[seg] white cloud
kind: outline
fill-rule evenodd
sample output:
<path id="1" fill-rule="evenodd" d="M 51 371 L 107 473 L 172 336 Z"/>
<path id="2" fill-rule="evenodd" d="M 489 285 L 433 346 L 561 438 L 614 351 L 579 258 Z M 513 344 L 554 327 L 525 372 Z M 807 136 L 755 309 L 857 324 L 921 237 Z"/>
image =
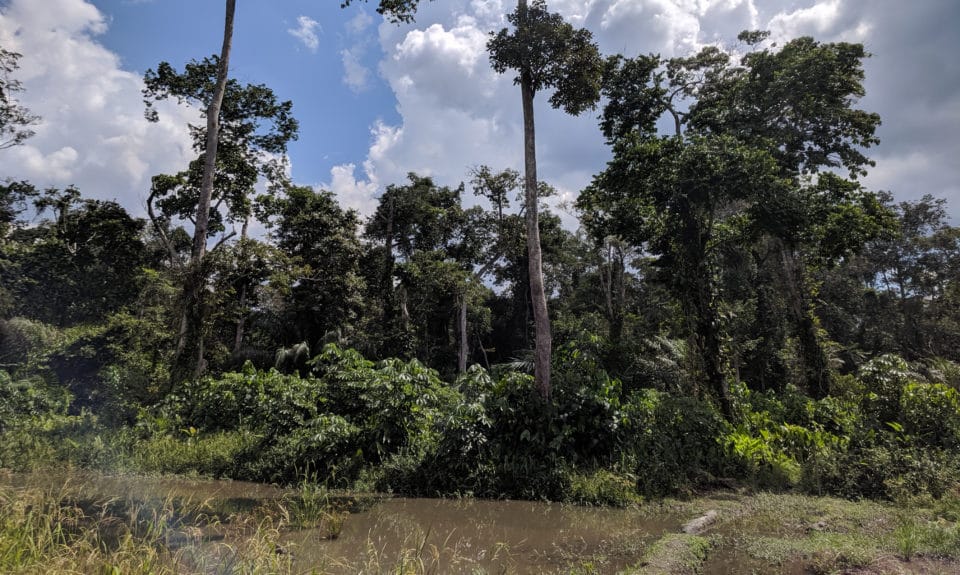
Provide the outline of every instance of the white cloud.
<path id="1" fill-rule="evenodd" d="M 890 189 L 907 198 L 928 193 L 950 196 L 951 211 L 960 214 L 960 164 L 950 158 L 960 157 L 960 142 L 954 135 L 960 128 L 960 61 L 951 55 L 960 51 L 960 42 L 949 22 L 957 21 L 960 4 L 942 0 L 911 4 L 890 0 L 552 0 L 549 5 L 575 24 L 591 29 L 603 53 L 685 55 L 708 44 L 734 45 L 737 33 L 745 29 L 770 29 L 779 41 L 807 34 L 823 41 L 864 42 L 874 57 L 866 62 L 868 95 L 859 106 L 881 114 L 884 123 L 879 134 L 884 143 L 869 152 L 879 162 L 867 182 L 873 189 Z M 380 44 L 385 55 L 379 70 L 395 94 L 400 121 L 394 126 L 378 126 L 364 165 L 381 185 L 402 181 L 409 170 L 431 173 L 440 184 L 452 184 L 466 178 L 466 168 L 481 164 L 522 169 L 522 128 L 519 110 L 519 89 L 512 85 L 512 75 L 498 76 L 491 71 L 485 47 L 489 32 L 505 25 L 504 12 L 513 8 L 514 0 L 450 0 L 443 3 L 422 3 L 414 26 L 380 25 Z M 576 119 L 550 109 L 540 93 L 536 106 L 539 176 L 560 188 L 568 200 L 604 167 L 609 154 L 596 128 L 596 112 Z"/>
<path id="2" fill-rule="evenodd" d="M 366 31 L 373 23 L 373 19 L 366 10 L 359 10 L 356 15 L 347 22 L 346 26 L 349 33 L 353 35 L 359 35 Z"/>
<path id="3" fill-rule="evenodd" d="M 357 167 L 352 163 L 335 166 L 331 169 L 331 182 L 322 186 L 334 193 L 345 208 L 357 210 L 363 218 L 370 215 L 376 210 L 376 201 L 375 196 L 378 186 L 376 180 L 358 180 L 355 173 Z"/>
<path id="4" fill-rule="evenodd" d="M 193 156 L 186 122 L 198 120 L 198 111 L 164 102 L 159 106 L 160 122 L 152 125 L 143 118 L 142 78 L 136 74 L 122 70 L 117 55 L 105 49 L 95 38 L 107 28 L 105 18 L 93 5 L 83 0 L 13 0 L 0 9 L 0 45 L 23 54 L 17 76 L 25 87 L 20 101 L 43 120 L 35 127 L 36 135 L 23 145 L 0 152 L 0 177 L 29 180 L 39 187 L 76 185 L 85 196 L 103 199 L 116 199 L 136 213 L 142 213 L 142 202 L 149 190 L 151 175 L 182 170 Z"/>
<path id="5" fill-rule="evenodd" d="M 319 46 L 319 42 L 318 31 L 323 31 L 319 23 L 308 16 L 301 15 L 297 18 L 298 28 L 292 28 L 287 30 L 289 34 L 300 40 L 307 49 L 315 53 Z"/>
<path id="6" fill-rule="evenodd" d="M 343 82 L 355 93 L 359 93 L 364 91 L 369 88 L 371 73 L 369 69 L 363 65 L 361 60 L 365 51 L 363 45 L 357 45 L 352 48 L 342 50 L 341 55 L 344 71 Z"/>

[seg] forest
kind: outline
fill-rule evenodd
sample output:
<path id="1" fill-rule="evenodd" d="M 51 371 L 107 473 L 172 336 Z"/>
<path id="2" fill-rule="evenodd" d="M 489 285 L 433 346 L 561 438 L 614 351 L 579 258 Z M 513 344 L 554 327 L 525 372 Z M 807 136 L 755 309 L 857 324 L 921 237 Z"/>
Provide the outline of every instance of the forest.
<path id="1" fill-rule="evenodd" d="M 516 77 L 525 118 L 524 170 L 478 164 L 454 183 L 415 173 L 386 187 L 369 218 L 343 207 L 334 194 L 290 181 L 284 152 L 299 130 L 293 106 L 264 85 L 243 83 L 228 76 L 229 42 L 222 53 L 186 63 L 160 63 L 145 76 L 145 114 L 155 120 L 160 100 L 187 102 L 206 112 L 191 129 L 197 158 L 180 173 L 153 175 L 143 217 L 74 188 L 40 189 L 25 180 L 0 183 L 0 468 L 25 471 L 66 465 L 80 469 L 190 474 L 293 486 L 307 478 L 331 487 L 422 496 L 467 495 L 616 505 L 737 486 L 858 499 L 940 498 L 956 488 L 960 473 L 960 228 L 951 225 L 944 199 L 896 200 L 892 192 L 863 187 L 881 117 L 857 106 L 864 93 L 864 46 L 803 37 L 771 46 L 766 32 L 743 32 L 738 55 L 711 46 L 683 57 L 601 55 L 587 30 L 576 29 L 536 0 L 509 16 L 511 27 L 491 35 L 487 48 L 495 71 Z M 593 114 L 609 147 L 609 161 L 575 200 L 579 228 L 564 227 L 551 199 L 555 188 L 537 178 L 532 101 L 537 95 L 570 114 Z M 16 101 L 18 53 L 2 50 L 2 149 L 22 144 L 36 118 Z M 381 10 L 399 20 L 409 17 L 415 2 L 383 2 Z M 265 235 L 249 234 L 252 221 L 263 225 Z"/>

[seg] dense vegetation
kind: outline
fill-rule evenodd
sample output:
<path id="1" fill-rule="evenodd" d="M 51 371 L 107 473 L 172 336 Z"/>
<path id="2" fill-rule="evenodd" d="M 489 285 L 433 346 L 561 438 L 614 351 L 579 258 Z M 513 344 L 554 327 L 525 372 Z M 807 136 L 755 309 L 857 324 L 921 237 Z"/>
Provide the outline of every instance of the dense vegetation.
<path id="1" fill-rule="evenodd" d="M 765 34 L 741 35 L 748 53 L 736 59 L 714 47 L 685 58 L 599 58 L 588 32 L 574 30 L 536 1 L 528 14 L 525 3 L 510 20 L 517 30 L 535 27 L 536 43 L 575 37 L 582 55 L 567 54 L 559 62 L 529 62 L 531 35 L 505 31 L 491 38 L 498 71 L 515 70 L 534 90 L 555 88 L 551 103 L 581 113 L 600 102 L 600 128 L 612 148 L 610 163 L 578 197 L 582 225 L 576 232 L 564 228 L 546 201 L 551 185 L 483 165 L 464 175 L 468 185 L 444 185 L 414 173 L 382 192 L 376 211 L 368 219 L 340 206 L 332 193 L 293 184 L 286 176 L 284 153 L 298 126 L 290 102 L 281 102 L 267 86 L 225 81 L 212 196 L 199 254 L 192 225 L 203 186 L 208 131 L 192 125 L 197 159 L 181 173 L 154 176 L 145 220 L 133 217 L 116 202 L 87 199 L 75 188 L 38 190 L 33 184 L 9 180 L 0 185 L 0 468 L 36 468 L 65 462 L 80 467 L 195 473 L 289 484 L 307 477 L 329 484 L 412 494 L 479 494 L 614 503 L 639 497 L 744 483 L 816 493 L 889 498 L 921 493 L 939 497 L 960 479 L 960 230 L 948 224 L 944 202 L 930 197 L 898 204 L 888 192 L 866 190 L 857 180 L 873 165 L 867 154 L 880 117 L 855 107 L 863 94 L 862 45 L 800 39 L 765 48 Z M 145 76 L 149 118 L 153 101 L 170 97 L 209 106 L 221 62 L 216 57 L 190 63 L 182 72 L 164 62 Z M 3 119 L 11 146 L 28 136 L 29 112 L 5 100 L 24 120 L 19 126 Z M 270 230 L 264 237 L 249 236 L 254 217 Z M 549 318 L 533 306 L 539 288 L 545 295 Z M 2 51 L 4 70 L 15 71 L 17 54 Z"/>

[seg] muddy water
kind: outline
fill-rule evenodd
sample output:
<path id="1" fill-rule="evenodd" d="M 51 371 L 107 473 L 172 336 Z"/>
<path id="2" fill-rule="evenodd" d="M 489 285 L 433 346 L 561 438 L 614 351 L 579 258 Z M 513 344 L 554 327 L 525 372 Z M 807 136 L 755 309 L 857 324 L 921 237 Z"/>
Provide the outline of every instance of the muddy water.
<path id="1" fill-rule="evenodd" d="M 383 497 L 364 509 L 346 516 L 339 538 L 329 540 L 325 529 L 286 529 L 280 539 L 282 552 L 291 556 L 297 571 L 331 573 L 423 572 L 428 573 L 568 573 L 575 570 L 598 574 L 615 573 L 639 560 L 647 546 L 668 531 L 676 531 L 680 525 L 679 517 L 648 517 L 635 510 L 584 507 L 536 502 L 511 501 L 410 499 Z M 246 513 L 297 495 L 291 490 L 256 483 L 172 478 L 116 477 L 73 472 L 67 476 L 52 474 L 0 474 L 0 483 L 58 491 L 66 489 L 89 500 L 120 499 L 131 501 L 154 501 L 175 498 L 206 505 L 226 513 Z M 238 533 L 226 531 L 227 544 Z M 222 534 L 211 539 L 223 540 Z"/>
<path id="2" fill-rule="evenodd" d="M 593 508 L 534 502 L 467 500 L 387 499 L 369 510 L 348 516 L 339 539 L 323 541 L 321 532 L 312 530 L 288 533 L 285 537 L 298 568 L 320 567 L 329 572 L 350 573 L 391 571 L 402 565 L 422 565 L 426 572 L 449 573 L 569 573 L 571 569 L 591 567 L 594 573 L 613 573 L 638 561 L 645 547 L 668 530 L 675 530 L 680 522 L 672 520 L 643 518 L 637 511 Z"/>

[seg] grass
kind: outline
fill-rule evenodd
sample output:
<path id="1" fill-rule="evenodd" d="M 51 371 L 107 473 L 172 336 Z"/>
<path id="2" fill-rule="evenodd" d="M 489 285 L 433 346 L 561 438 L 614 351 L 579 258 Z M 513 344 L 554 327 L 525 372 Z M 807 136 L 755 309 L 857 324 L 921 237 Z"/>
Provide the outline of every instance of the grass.
<path id="1" fill-rule="evenodd" d="M 171 498 L 158 501 L 140 501 L 105 498 L 92 500 L 85 497 L 84 486 L 67 484 L 49 489 L 0 485 L 0 573 L 148 573 L 155 574 L 192 573 L 290 573 L 290 559 L 276 553 L 281 526 L 273 517 L 257 517 L 253 514 L 222 516 L 207 503 Z"/>
<path id="2" fill-rule="evenodd" d="M 624 572 L 624 575 L 693 575 L 700 572 L 703 564 L 714 543 L 713 539 L 701 536 L 672 533 L 665 536 L 652 545 L 643 558 L 639 565 Z"/>

